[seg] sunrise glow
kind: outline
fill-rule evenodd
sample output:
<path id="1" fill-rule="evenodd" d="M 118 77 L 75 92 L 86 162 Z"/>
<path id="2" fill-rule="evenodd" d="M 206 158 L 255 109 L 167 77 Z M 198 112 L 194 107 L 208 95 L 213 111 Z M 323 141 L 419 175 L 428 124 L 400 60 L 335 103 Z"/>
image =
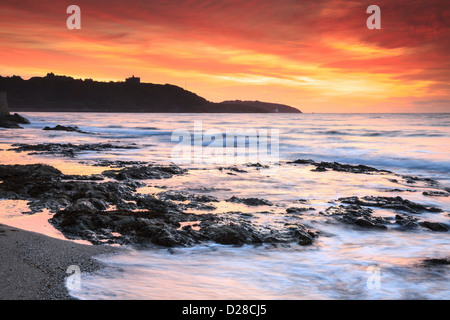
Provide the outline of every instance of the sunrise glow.
<path id="1" fill-rule="evenodd" d="M 141 77 L 143 82 L 175 84 L 214 102 L 237 99 L 266 101 L 287 104 L 309 112 L 450 112 L 449 86 L 450 68 L 448 57 L 450 46 L 450 13 L 447 1 L 375 1 L 381 9 L 382 29 L 370 31 L 366 26 L 368 4 L 357 1 L 324 0 L 311 2 L 287 0 L 277 1 L 133 1 L 121 2 L 80 0 L 75 2 L 81 9 L 81 30 L 68 30 L 66 26 L 66 7 L 72 3 L 65 1 L 18 1 L 5 0 L 1 2 L 0 19 L 0 76 L 19 75 L 26 79 L 52 72 L 79 78 L 90 78 L 101 81 L 122 80 L 133 74 Z"/>

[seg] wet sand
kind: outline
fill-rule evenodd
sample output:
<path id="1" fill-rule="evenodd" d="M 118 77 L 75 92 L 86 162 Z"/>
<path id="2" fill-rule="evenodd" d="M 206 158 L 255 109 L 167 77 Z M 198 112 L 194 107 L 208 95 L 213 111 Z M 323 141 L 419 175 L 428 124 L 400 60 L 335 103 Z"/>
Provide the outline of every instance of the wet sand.
<path id="1" fill-rule="evenodd" d="M 91 272 L 101 268 L 101 264 L 92 257 L 105 254 L 113 254 L 124 250 L 119 248 L 107 246 L 93 246 L 80 244 L 69 241 L 56 239 L 36 233 L 26 231 L 5 225 L 0 224 L 0 300 L 68 300 L 73 299 L 68 293 L 65 284 L 66 278 L 70 275 L 66 273 L 68 266 L 78 265 L 82 272 Z"/>

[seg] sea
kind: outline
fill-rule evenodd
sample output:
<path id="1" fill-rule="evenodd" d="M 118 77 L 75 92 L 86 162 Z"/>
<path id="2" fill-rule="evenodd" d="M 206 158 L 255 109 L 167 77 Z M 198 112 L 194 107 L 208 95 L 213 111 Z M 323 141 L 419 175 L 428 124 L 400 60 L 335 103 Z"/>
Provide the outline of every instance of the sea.
<path id="1" fill-rule="evenodd" d="M 144 181 L 147 185 L 139 189 L 140 193 L 157 194 L 162 191 L 173 190 L 216 196 L 220 201 L 213 213 L 247 212 L 253 224 L 274 227 L 296 221 L 320 233 L 312 245 L 250 245 L 238 246 L 204 243 L 188 247 L 165 248 L 161 247 L 133 248 L 117 255 L 97 257 L 106 267 L 90 274 L 82 274 L 80 286 L 68 286 L 70 294 L 77 299 L 167 299 L 171 300 L 260 299 L 286 300 L 317 299 L 450 299 L 450 267 L 446 265 L 424 265 L 424 259 L 450 259 L 450 232 L 435 232 L 421 228 L 406 231 L 391 227 L 386 230 L 368 230 L 341 223 L 323 214 L 328 207 L 339 204 L 337 198 L 353 196 L 398 196 L 424 205 L 439 207 L 443 212 L 419 214 L 420 218 L 450 226 L 450 197 L 445 188 L 450 188 L 450 114 L 211 114 L 55 113 L 24 112 L 31 123 L 22 129 L 0 129 L 0 164 L 47 163 L 67 174 L 98 174 L 106 169 L 97 165 L 103 161 L 137 161 L 161 164 L 175 163 L 188 170 L 187 174 L 166 179 Z M 0 222 L 61 239 L 66 238 L 47 221 L 54 213 L 47 211 L 31 214 L 26 201 L 2 199 L 0 203 Z M 312 165 L 290 163 L 298 159 L 364 165 L 404 175 L 432 179 L 439 184 L 440 196 L 427 196 L 423 192 L 436 190 L 436 186 L 398 181 L 388 174 L 360 174 L 332 171 L 314 171 Z M 10 149 L 17 143 L 31 144 L 46 143 L 105 143 L 133 148 L 83 152 L 71 157 L 44 154 L 18 153 Z M 232 196 L 243 198 L 258 198 L 270 201 L 276 205 L 249 207 L 243 204 L 226 202 Z M 239 147 L 237 140 L 228 145 L 222 137 L 238 132 L 257 137 L 256 142 L 247 137 Z M 86 133 L 41 130 L 55 125 L 75 126 Z M 303 205 L 313 209 L 299 215 L 287 214 L 286 208 Z M 373 208 L 375 216 L 394 217 L 397 212 L 387 209 Z M 269 157 L 259 158 L 261 148 L 269 149 Z M 257 140 L 267 134 L 267 141 Z M 204 152 L 214 142 L 216 147 Z"/>

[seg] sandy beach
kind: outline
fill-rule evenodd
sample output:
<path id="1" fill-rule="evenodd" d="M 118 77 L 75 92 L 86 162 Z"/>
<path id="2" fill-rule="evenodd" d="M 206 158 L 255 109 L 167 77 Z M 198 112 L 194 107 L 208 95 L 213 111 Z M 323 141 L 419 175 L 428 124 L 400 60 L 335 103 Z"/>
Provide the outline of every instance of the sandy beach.
<path id="1" fill-rule="evenodd" d="M 115 253 L 121 249 L 108 246 L 90 246 L 53 238 L 0 224 L 0 277 L 2 281 L 0 288 L 0 300 L 68 300 L 73 299 L 68 293 L 65 284 L 66 278 L 70 275 L 66 273 L 68 266 L 77 265 L 82 272 L 90 272 L 101 268 L 101 264 L 92 257 L 96 256 Z"/>

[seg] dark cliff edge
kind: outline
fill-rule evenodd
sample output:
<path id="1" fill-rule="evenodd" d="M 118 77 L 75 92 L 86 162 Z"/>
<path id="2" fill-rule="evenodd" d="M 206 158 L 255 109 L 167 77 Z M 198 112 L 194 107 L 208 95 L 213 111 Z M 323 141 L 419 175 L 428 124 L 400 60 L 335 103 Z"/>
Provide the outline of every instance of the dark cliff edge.
<path id="1" fill-rule="evenodd" d="M 159 112 L 166 113 L 271 113 L 270 109 L 260 105 L 250 104 L 238 104 L 234 102 L 214 103 L 209 101 L 202 97 L 174 85 L 163 84 L 140 83 L 139 78 L 130 78 L 123 82 L 100 82 L 89 79 L 75 79 L 71 77 L 49 74 L 44 77 L 34 77 L 24 81 L 20 76 L 4 77 L 0 76 L 0 91 L 8 92 L 8 103 L 11 111 L 32 112 L 106 112 L 155 113 Z M 300 112 L 296 108 L 294 112 Z"/>

